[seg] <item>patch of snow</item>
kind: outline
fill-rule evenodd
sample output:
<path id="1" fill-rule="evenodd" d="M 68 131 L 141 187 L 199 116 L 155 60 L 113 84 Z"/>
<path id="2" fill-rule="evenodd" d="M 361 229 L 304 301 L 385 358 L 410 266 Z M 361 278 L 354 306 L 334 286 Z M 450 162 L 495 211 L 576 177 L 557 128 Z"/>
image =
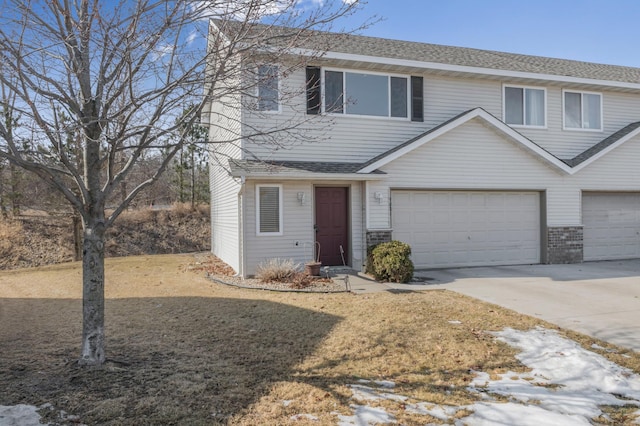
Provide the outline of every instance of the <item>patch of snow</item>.
<path id="1" fill-rule="evenodd" d="M 315 421 L 319 421 L 319 418 L 316 416 L 309 414 L 297 414 L 290 417 L 291 420 L 296 421 L 303 420 L 303 419 Z"/>
<path id="2" fill-rule="evenodd" d="M 31 405 L 19 404 L 20 405 L 8 406 L 4 406 L 0 405 L 0 426 L 41 426 L 44 424 L 40 423 L 41 416 L 36 412 L 39 408 Z"/>
<path id="3" fill-rule="evenodd" d="M 364 401 L 374 401 L 382 399 L 379 393 L 373 388 L 368 386 L 360 385 L 349 385 L 353 393 L 352 398 L 357 400 Z"/>
<path id="4" fill-rule="evenodd" d="M 468 389 L 479 394 L 483 401 L 467 406 L 438 405 L 426 402 L 407 403 L 404 409 L 413 414 L 431 416 L 444 422 L 453 422 L 457 425 L 483 426 L 488 425 L 590 425 L 592 419 L 604 415 L 599 407 L 603 405 L 621 406 L 626 405 L 640 406 L 640 377 L 631 370 L 622 367 L 593 352 L 584 349 L 574 341 L 564 338 L 554 331 L 539 327 L 528 331 L 508 329 L 493 333 L 498 339 L 522 351 L 515 357 L 532 370 L 526 373 L 506 372 L 493 381 L 487 373 L 477 372 Z M 395 423 L 395 418 L 381 409 L 354 405 L 355 416 L 340 416 L 341 425 L 362 425 Z M 392 400 L 406 402 L 408 397 L 359 384 L 351 386 L 354 399 L 363 401 Z M 463 408 L 474 412 L 463 419 L 456 419 L 456 414 Z M 500 395 L 509 398 L 509 403 L 496 402 L 491 395 Z M 640 425 L 640 409 L 634 413 L 638 418 L 635 423 Z M 382 381 L 374 382 L 382 388 L 387 387 Z M 358 383 L 372 383 L 361 379 Z"/>
<path id="5" fill-rule="evenodd" d="M 481 402 L 467 408 L 474 410 L 473 414 L 462 419 L 462 424 L 473 426 L 494 426 L 498 425 L 511 426 L 515 425 L 524 426 L 558 425 L 567 426 L 590 426 L 591 424 L 588 420 L 581 416 L 568 414 L 562 414 L 551 411 L 532 405 L 524 405 L 512 402 L 506 403 L 491 403 Z"/>
<path id="6" fill-rule="evenodd" d="M 282 402 L 284 407 L 288 407 L 293 401 L 294 400 L 283 400 Z"/>
<path id="7" fill-rule="evenodd" d="M 379 389 L 373 388 L 369 386 L 361 385 L 357 384 L 353 384 L 348 386 L 352 389 L 352 398 L 361 401 L 366 401 L 387 400 L 403 402 L 407 400 L 408 397 L 396 394 L 391 391 L 387 392 L 380 392 Z"/>
<path id="8" fill-rule="evenodd" d="M 351 405 L 351 408 L 354 409 L 354 416 L 349 416 L 339 415 L 339 421 L 338 426 L 363 426 L 395 423 L 395 417 L 387 412 L 383 409 L 357 405 Z"/>
<path id="9" fill-rule="evenodd" d="M 448 322 L 448 323 L 453 324 L 462 324 L 462 322 L 458 320 L 451 320 L 449 321 Z"/>
<path id="10" fill-rule="evenodd" d="M 428 415 L 437 419 L 444 421 L 448 421 L 452 417 L 460 410 L 464 408 L 455 406 L 438 405 L 424 402 L 420 402 L 416 404 L 406 404 L 406 411 L 412 414 L 424 415 Z"/>
<path id="11" fill-rule="evenodd" d="M 386 380 L 375 380 L 359 379 L 357 382 L 361 384 L 367 384 L 374 383 L 380 387 L 387 388 L 394 388 L 395 386 L 395 382 Z"/>
<path id="12" fill-rule="evenodd" d="M 557 332 L 539 327 L 535 329 L 525 332 L 508 329 L 493 334 L 499 339 L 522 351 L 516 356 L 522 363 L 533 370 L 530 374 L 548 378 L 548 383 L 560 385 L 563 389 L 589 395 L 609 403 L 614 400 L 623 404 L 629 402 L 606 396 L 606 394 L 615 394 L 640 401 L 640 376 L 634 374 L 632 370 L 622 367 L 593 352 L 585 350 L 574 341 L 559 336 Z"/>
<path id="13" fill-rule="evenodd" d="M 392 381 L 384 380 L 380 380 L 378 381 L 374 381 L 374 383 L 381 387 L 390 389 L 395 387 L 395 383 Z"/>

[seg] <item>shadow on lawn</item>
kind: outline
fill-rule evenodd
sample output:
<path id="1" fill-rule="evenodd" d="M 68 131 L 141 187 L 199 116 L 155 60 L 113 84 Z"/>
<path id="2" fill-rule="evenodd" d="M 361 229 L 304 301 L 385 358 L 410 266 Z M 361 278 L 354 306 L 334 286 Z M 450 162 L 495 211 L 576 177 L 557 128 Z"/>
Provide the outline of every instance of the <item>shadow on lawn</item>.
<path id="1" fill-rule="evenodd" d="M 55 408 L 80 417 L 76 421 L 88 424 L 202 424 L 223 423 L 265 395 L 276 382 L 290 379 L 295 372 L 295 366 L 311 354 L 341 319 L 337 316 L 258 299 L 192 298 L 151 298 L 106 300 L 107 356 L 112 360 L 100 369 L 80 369 L 73 362 L 79 354 L 81 301 L 61 299 L 0 299 L 0 405 L 51 403 Z M 59 421 L 57 411 L 45 413 L 46 421 Z"/>

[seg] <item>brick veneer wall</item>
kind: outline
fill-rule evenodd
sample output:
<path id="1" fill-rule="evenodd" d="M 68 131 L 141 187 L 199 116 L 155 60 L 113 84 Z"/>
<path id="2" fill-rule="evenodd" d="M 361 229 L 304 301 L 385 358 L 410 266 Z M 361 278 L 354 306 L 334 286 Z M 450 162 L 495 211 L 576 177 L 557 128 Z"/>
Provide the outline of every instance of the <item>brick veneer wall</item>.
<path id="1" fill-rule="evenodd" d="M 579 226 L 571 226 L 569 227 L 549 227 L 547 230 L 547 258 L 546 263 L 551 264 L 560 264 L 579 263 L 583 262 L 583 227 Z"/>

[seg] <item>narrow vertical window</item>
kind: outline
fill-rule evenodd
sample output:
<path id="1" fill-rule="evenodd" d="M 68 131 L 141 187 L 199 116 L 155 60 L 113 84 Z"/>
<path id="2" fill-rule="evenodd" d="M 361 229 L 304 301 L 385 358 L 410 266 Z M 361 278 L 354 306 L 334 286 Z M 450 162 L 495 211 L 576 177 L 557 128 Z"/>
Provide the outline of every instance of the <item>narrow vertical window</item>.
<path id="1" fill-rule="evenodd" d="M 325 71 L 325 108 L 327 112 L 336 113 L 344 113 L 344 101 L 343 90 L 344 84 L 342 72 L 334 71 Z"/>
<path id="2" fill-rule="evenodd" d="M 282 186 L 278 185 L 258 185 L 256 188 L 256 203 L 257 225 L 257 235 L 282 235 L 282 227 L 283 223 L 282 216 Z"/>
<path id="3" fill-rule="evenodd" d="M 307 67 L 306 72 L 307 88 L 306 92 L 307 96 L 307 114 L 316 115 L 320 113 L 321 105 L 321 97 L 320 74 L 320 67 Z"/>
<path id="4" fill-rule="evenodd" d="M 278 88 L 279 83 L 278 72 L 278 67 L 275 65 L 268 65 L 264 64 L 259 66 L 258 67 L 258 95 L 257 110 L 262 111 L 275 112 L 279 111 Z"/>
<path id="5" fill-rule="evenodd" d="M 424 108 L 423 81 L 423 77 L 417 76 L 411 76 L 411 121 L 422 122 L 424 121 Z"/>

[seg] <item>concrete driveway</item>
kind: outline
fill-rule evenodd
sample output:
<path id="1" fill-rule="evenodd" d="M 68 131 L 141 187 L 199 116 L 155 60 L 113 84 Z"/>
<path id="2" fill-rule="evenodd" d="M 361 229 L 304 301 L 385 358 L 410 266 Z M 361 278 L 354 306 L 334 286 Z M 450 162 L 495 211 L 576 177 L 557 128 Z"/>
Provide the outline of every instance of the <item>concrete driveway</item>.
<path id="1" fill-rule="evenodd" d="M 425 270 L 416 271 L 415 276 L 423 279 L 425 284 L 384 284 L 395 289 L 445 289 L 457 292 L 548 321 L 554 324 L 586 334 L 640 352 L 640 259 L 620 261 L 592 262 L 568 265 L 536 265 Z"/>

